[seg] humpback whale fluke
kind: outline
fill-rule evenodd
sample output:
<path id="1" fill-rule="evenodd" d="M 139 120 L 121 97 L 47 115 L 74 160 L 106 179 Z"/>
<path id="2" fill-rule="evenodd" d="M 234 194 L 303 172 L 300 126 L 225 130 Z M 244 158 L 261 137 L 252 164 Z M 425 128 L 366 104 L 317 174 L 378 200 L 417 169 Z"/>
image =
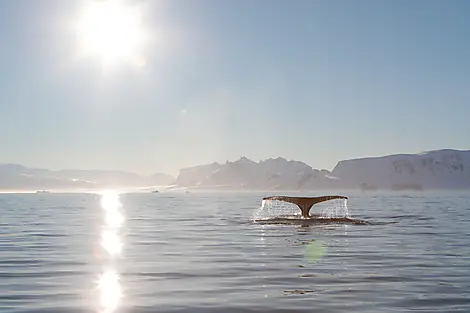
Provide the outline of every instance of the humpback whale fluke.
<path id="1" fill-rule="evenodd" d="M 263 200 L 273 200 L 282 201 L 294 204 L 300 208 L 301 212 L 303 218 L 308 218 L 310 210 L 314 204 L 315 204 L 335 199 L 348 199 L 348 197 L 336 195 L 331 196 L 309 197 L 303 197 L 281 196 L 272 196 L 263 198 Z"/>

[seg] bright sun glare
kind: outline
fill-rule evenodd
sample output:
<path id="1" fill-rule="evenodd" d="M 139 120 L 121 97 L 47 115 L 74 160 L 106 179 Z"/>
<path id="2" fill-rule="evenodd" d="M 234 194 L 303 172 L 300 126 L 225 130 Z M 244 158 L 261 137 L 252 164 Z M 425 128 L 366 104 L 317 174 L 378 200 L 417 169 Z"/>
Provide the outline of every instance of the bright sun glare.
<path id="1" fill-rule="evenodd" d="M 142 47 L 144 43 L 144 31 L 141 25 L 141 12 L 138 7 L 126 6 L 122 1 L 114 0 L 108 0 L 104 1 L 93 1 L 86 9 L 77 24 L 80 51 L 85 55 L 92 55 L 100 58 L 103 65 L 107 66 L 125 61 L 129 61 L 139 66 L 144 66 L 144 61 L 142 55 L 140 55 Z"/>

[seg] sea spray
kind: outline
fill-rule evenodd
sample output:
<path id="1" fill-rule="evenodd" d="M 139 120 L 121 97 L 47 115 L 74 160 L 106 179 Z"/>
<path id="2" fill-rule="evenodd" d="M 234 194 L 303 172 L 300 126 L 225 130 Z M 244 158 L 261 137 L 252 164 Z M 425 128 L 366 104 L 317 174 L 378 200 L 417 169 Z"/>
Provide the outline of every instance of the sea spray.
<path id="1" fill-rule="evenodd" d="M 326 203 L 321 203 L 316 205 L 312 207 L 311 214 L 318 214 L 318 217 L 331 218 L 340 218 L 344 217 L 349 218 L 350 216 L 347 204 L 347 199 L 336 199 Z"/>
<path id="2" fill-rule="evenodd" d="M 295 216 L 300 215 L 300 211 L 298 207 L 293 204 L 275 200 L 262 200 L 261 206 L 253 213 L 253 220 L 263 219 L 267 219 L 274 218 L 282 216 Z"/>
<path id="3" fill-rule="evenodd" d="M 255 220 L 289 216 L 290 217 L 300 217 L 300 210 L 297 205 L 281 201 L 273 200 L 262 200 L 261 205 L 253 214 L 253 219 Z M 347 204 L 347 199 L 336 199 L 331 201 L 317 204 L 312 207 L 310 214 L 322 218 L 339 218 L 344 217 L 349 218 L 350 216 Z"/>

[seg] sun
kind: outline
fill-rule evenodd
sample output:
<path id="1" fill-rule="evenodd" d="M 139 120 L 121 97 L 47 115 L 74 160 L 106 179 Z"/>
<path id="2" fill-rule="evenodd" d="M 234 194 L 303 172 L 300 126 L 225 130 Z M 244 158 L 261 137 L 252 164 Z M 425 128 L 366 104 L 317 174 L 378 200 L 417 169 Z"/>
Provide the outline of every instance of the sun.
<path id="1" fill-rule="evenodd" d="M 143 62 L 142 50 L 144 45 L 145 37 L 144 30 L 142 26 L 142 12 L 136 7 L 126 6 L 122 1 L 112 0 L 104 0 L 100 1 L 93 1 L 87 6 L 77 24 L 77 32 L 79 43 L 79 50 L 82 55 L 98 57 L 104 66 L 111 65 L 122 62 L 130 62 L 139 66 L 143 66 Z"/>

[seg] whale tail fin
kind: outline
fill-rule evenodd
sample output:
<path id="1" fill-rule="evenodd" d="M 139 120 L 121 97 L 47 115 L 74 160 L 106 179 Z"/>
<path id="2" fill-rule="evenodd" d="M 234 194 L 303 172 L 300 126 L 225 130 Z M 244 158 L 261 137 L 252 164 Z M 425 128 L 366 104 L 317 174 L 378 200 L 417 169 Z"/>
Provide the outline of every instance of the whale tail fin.
<path id="1" fill-rule="evenodd" d="M 333 196 L 307 197 L 302 197 L 280 196 L 272 196 L 263 198 L 263 200 L 273 200 L 282 201 L 294 204 L 299 207 L 301 211 L 302 217 L 307 218 L 309 217 L 309 212 L 313 205 L 319 203 L 335 199 L 349 199 L 344 196 L 335 195 Z"/>

